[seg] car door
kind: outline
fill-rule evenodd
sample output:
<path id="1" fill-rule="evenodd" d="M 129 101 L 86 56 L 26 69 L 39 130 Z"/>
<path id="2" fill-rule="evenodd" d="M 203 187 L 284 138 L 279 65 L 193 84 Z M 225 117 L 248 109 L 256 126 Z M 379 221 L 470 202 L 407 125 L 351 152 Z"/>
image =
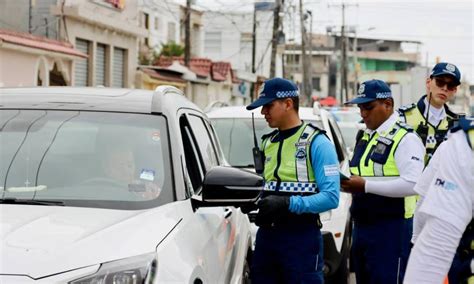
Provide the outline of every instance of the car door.
<path id="1" fill-rule="evenodd" d="M 209 283 L 223 283 L 228 282 L 232 276 L 233 270 L 231 266 L 235 240 L 236 229 L 234 221 L 235 209 L 231 207 L 211 207 L 207 208 L 200 208 L 192 216 L 187 225 L 194 229 L 186 231 L 194 232 L 189 237 L 194 246 L 199 261 L 197 262 L 201 267 Z M 187 111 L 180 116 L 180 126 L 185 156 L 186 170 L 190 180 L 191 194 L 199 195 L 204 177 L 208 170 L 220 164 L 221 160 L 220 154 L 209 127 L 203 117 L 199 112 Z"/>

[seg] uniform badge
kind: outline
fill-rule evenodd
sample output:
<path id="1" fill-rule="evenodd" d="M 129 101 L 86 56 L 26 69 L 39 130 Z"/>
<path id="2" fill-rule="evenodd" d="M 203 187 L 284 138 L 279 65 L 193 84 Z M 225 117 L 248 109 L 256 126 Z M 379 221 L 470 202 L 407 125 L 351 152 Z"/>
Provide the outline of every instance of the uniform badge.
<path id="1" fill-rule="evenodd" d="M 263 92 L 265 88 L 265 83 L 262 83 L 259 90 L 259 96 L 261 97 L 265 97 L 265 93 Z"/>
<path id="2" fill-rule="evenodd" d="M 306 150 L 303 148 L 299 148 L 301 149 L 298 149 L 295 155 L 295 157 L 297 160 L 301 160 L 306 159 Z"/>
<path id="3" fill-rule="evenodd" d="M 447 63 L 445 68 L 449 71 L 451 72 L 455 72 L 455 66 L 449 63 Z"/>
<path id="4" fill-rule="evenodd" d="M 365 97 L 365 93 L 364 95 L 365 89 L 365 84 L 361 84 L 358 90 L 358 97 Z"/>

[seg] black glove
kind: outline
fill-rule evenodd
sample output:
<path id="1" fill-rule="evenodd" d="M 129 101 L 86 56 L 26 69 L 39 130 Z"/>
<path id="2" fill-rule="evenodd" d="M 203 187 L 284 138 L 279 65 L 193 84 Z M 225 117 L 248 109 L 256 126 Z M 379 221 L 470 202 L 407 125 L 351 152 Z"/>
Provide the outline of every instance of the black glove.
<path id="1" fill-rule="evenodd" d="M 269 195 L 260 200 L 257 205 L 259 209 L 258 214 L 256 218 L 256 224 L 260 226 L 266 224 L 271 224 L 280 217 L 285 214 L 289 212 L 290 196 L 283 196 Z"/>

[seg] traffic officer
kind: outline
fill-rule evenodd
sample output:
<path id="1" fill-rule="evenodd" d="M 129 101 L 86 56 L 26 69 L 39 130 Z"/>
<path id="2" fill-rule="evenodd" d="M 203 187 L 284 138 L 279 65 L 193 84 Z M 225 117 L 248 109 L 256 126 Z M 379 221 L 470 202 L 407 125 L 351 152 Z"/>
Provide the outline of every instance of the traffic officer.
<path id="1" fill-rule="evenodd" d="M 457 87 L 460 83 L 461 75 L 459 70 L 454 64 L 442 62 L 435 65 L 426 81 L 426 94 L 421 97 L 417 103 L 402 107 L 398 110 L 402 121 L 413 127 L 422 140 L 426 148 L 425 163 L 426 165 L 436 149 L 445 138 L 449 128 L 453 127 L 454 121 L 458 120 L 458 115 L 451 111 L 446 104 L 457 92 Z"/>
<path id="2" fill-rule="evenodd" d="M 412 128 L 399 121 L 398 115 L 394 110 L 394 104 L 390 88 L 386 83 L 380 80 L 370 80 L 361 84 L 357 97 L 347 103 L 359 106 L 361 116 L 367 128 L 358 138 L 350 164 L 351 174 L 350 180 L 341 180 L 342 190 L 353 194 L 353 200 L 351 208 L 351 215 L 354 221 L 353 232 L 353 240 L 351 252 L 357 283 L 377 283 L 392 284 L 399 283 L 403 278 L 409 252 L 413 213 L 415 206 L 415 198 L 413 188 L 424 167 L 423 160 L 425 151 L 420 138 L 414 133 Z"/>
<path id="3" fill-rule="evenodd" d="M 418 205 L 417 215 L 421 230 L 412 250 L 410 256 L 404 283 L 442 283 L 449 269 L 449 283 L 467 283 L 467 278 L 472 277 L 472 273 L 474 234 L 473 226 L 474 204 L 474 117 L 460 119 L 460 126 L 453 129 L 446 142 L 441 145 L 434 155 L 430 163 L 415 187 L 415 190 L 424 193 Z"/>
<path id="4" fill-rule="evenodd" d="M 261 200 L 258 203 L 259 212 L 256 217 L 256 223 L 259 227 L 257 234 L 254 254 L 252 259 L 251 274 L 252 283 L 323 283 L 323 245 L 320 229 L 321 225 L 318 213 L 338 207 L 340 186 L 339 169 L 335 148 L 323 131 L 311 124 L 301 121 L 298 113 L 299 99 L 297 86 L 291 81 L 280 78 L 274 78 L 264 82 L 260 90 L 259 98 L 246 108 L 250 110 L 263 106 L 261 111 L 270 127 L 276 130 L 262 137 L 262 148 L 264 155 L 264 172 L 265 185 Z"/>

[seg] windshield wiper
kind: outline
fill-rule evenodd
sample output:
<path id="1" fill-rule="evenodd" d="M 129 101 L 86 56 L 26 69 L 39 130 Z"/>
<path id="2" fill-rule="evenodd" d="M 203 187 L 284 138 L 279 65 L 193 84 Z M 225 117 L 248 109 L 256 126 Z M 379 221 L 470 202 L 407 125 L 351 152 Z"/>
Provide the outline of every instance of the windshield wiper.
<path id="1" fill-rule="evenodd" d="M 7 198 L 3 198 L 5 199 L 0 199 L 0 204 L 17 204 L 36 205 L 56 206 L 63 206 L 65 205 L 63 201 L 44 200 L 34 199 L 35 200 L 27 199 Z"/>

